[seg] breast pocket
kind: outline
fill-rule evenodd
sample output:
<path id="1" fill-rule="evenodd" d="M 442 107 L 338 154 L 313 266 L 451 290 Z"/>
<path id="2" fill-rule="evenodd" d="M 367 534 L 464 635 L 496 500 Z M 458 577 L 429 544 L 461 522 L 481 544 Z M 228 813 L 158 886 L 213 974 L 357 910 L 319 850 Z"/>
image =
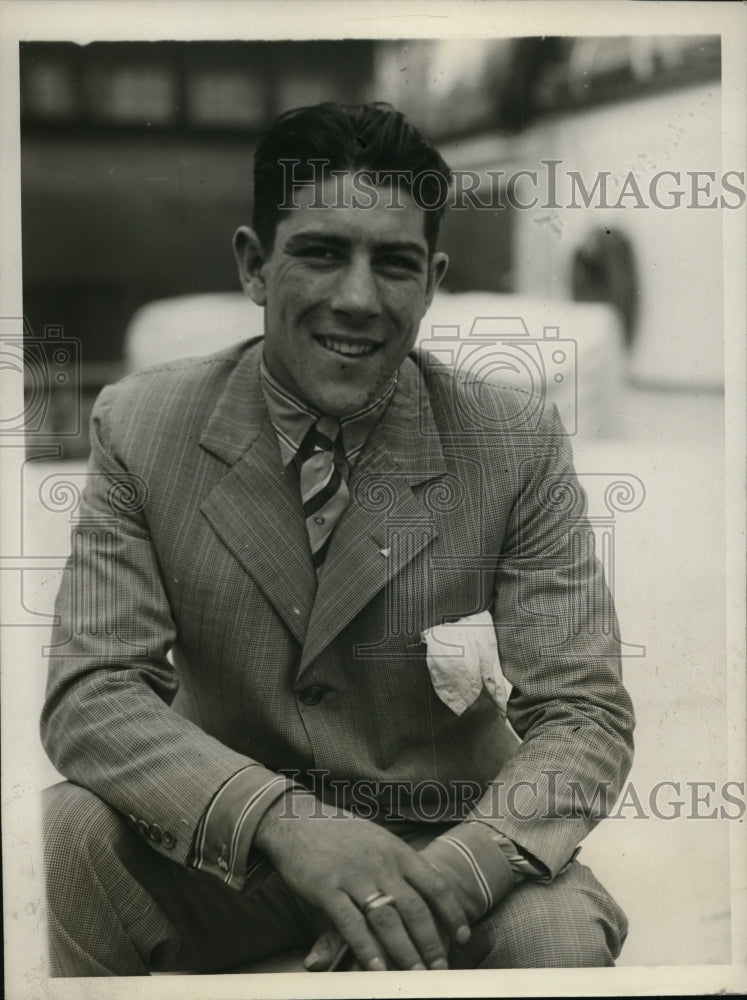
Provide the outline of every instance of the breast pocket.
<path id="1" fill-rule="evenodd" d="M 432 627 L 423 632 L 422 637 L 427 646 L 426 661 L 433 688 L 440 699 L 459 717 L 473 704 L 485 689 L 501 712 L 505 715 L 508 695 L 507 685 L 501 668 L 492 616 L 489 610 Z"/>

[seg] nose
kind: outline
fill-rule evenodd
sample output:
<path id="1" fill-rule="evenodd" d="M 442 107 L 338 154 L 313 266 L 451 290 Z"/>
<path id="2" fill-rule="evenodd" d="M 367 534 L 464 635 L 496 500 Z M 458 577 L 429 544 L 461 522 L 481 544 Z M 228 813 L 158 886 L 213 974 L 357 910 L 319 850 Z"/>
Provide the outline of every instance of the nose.
<path id="1" fill-rule="evenodd" d="M 358 325 L 368 322 L 380 314 L 381 306 L 378 286 L 368 257 L 355 255 L 339 275 L 330 303 L 333 310 Z"/>

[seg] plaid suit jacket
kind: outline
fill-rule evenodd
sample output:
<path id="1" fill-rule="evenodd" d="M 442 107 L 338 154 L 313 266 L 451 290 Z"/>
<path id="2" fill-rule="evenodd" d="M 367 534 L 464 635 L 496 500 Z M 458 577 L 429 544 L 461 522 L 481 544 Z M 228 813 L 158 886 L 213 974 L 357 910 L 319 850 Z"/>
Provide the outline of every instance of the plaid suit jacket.
<path id="1" fill-rule="evenodd" d="M 394 397 L 358 460 L 350 482 L 352 501 L 337 526 L 317 592 L 293 465 L 284 469 L 259 385 L 260 342 L 254 341 L 213 356 L 169 364 L 127 378 L 100 394 L 92 419 L 89 477 L 61 590 L 42 729 L 46 749 L 58 769 L 120 810 L 171 832 L 170 842 L 151 845 L 186 863 L 197 823 L 216 791 L 238 769 L 257 761 L 259 776 L 281 769 L 325 769 L 349 788 L 366 781 L 368 794 L 397 781 L 406 813 L 410 788 L 428 781 L 450 791 L 472 781 L 481 791 L 474 809 L 557 873 L 595 821 L 600 801 L 615 799 L 631 761 L 632 708 L 621 683 L 616 620 L 585 520 L 585 499 L 573 472 L 570 449 L 553 407 L 527 422 L 530 398 L 517 390 L 477 385 L 414 353 L 403 365 Z M 488 610 L 493 613 L 502 667 L 513 688 L 506 719 L 485 692 L 459 717 L 435 695 L 420 634 L 428 626 Z M 303 693 L 313 686 L 325 694 L 316 704 L 304 704 Z"/>

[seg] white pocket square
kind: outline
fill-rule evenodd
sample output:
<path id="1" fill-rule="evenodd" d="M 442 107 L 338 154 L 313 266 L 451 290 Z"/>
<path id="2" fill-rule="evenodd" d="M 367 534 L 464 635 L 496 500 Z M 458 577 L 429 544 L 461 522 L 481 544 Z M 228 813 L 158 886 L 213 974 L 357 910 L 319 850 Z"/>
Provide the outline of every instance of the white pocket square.
<path id="1" fill-rule="evenodd" d="M 431 627 L 421 634 L 427 648 L 427 665 L 434 688 L 440 699 L 459 716 L 476 700 L 484 686 L 500 710 L 505 713 L 507 705 L 507 690 L 499 659 L 493 619 L 489 610 L 454 621 Z"/>

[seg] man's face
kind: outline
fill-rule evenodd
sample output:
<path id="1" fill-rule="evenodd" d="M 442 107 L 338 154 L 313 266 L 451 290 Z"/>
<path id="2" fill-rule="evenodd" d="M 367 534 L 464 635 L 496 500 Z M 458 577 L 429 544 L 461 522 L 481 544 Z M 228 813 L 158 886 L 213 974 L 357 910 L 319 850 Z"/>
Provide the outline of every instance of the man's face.
<path id="1" fill-rule="evenodd" d="M 350 174 L 338 181 L 331 178 L 322 185 L 322 200 L 328 207 L 313 207 L 315 190 L 304 186 L 294 194 L 298 207 L 281 213 L 271 254 L 265 256 L 255 234 L 245 227 L 237 231 L 234 243 L 243 285 L 254 301 L 265 307 L 265 361 L 271 374 L 288 389 L 324 413 L 340 417 L 360 409 L 379 395 L 415 342 L 421 320 L 449 262 L 444 254 L 429 256 L 424 231 L 424 213 L 404 191 L 397 196 L 404 209 L 386 208 L 392 202 L 391 191 L 383 187 L 373 208 L 354 207 Z"/>

